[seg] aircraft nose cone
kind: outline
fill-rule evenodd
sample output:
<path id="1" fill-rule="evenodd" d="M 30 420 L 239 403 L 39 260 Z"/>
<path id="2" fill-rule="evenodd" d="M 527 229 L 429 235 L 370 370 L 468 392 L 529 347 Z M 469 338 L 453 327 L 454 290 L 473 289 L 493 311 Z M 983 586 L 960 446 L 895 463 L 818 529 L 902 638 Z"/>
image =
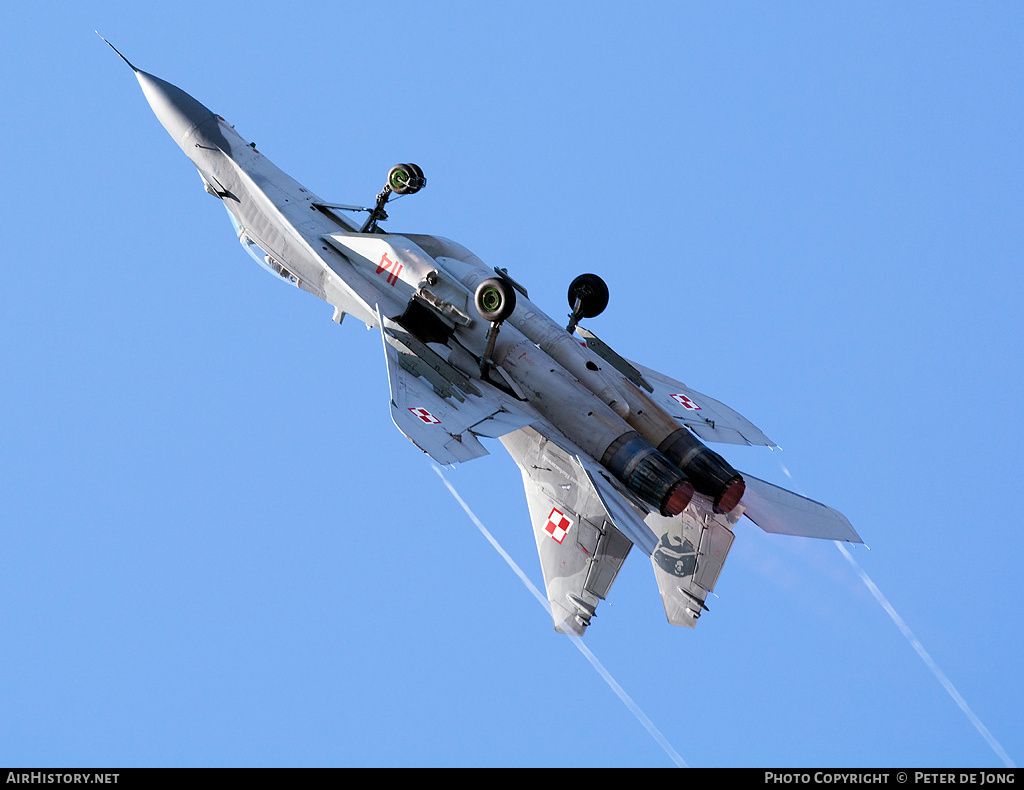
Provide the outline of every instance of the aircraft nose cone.
<path id="1" fill-rule="evenodd" d="M 158 119 L 172 137 L 184 150 L 185 146 L 184 141 L 188 134 L 198 125 L 215 116 L 213 112 L 198 101 L 177 87 L 143 71 L 136 70 L 136 75 L 145 96 Z"/>

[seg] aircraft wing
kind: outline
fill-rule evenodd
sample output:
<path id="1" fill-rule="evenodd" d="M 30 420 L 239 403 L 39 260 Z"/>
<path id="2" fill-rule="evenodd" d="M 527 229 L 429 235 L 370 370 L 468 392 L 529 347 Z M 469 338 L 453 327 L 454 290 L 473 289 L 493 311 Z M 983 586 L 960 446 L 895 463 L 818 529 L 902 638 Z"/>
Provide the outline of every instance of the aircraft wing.
<path id="1" fill-rule="evenodd" d="M 706 441 L 744 445 L 761 445 L 771 447 L 778 446 L 752 423 L 730 407 L 658 372 L 635 363 L 631 363 L 652 385 L 651 397 L 673 417 L 691 429 L 697 436 Z"/>
<path id="2" fill-rule="evenodd" d="M 633 534 L 649 554 L 657 540 L 640 518 L 596 470 L 596 466 L 560 435 L 557 442 L 531 427 L 524 427 L 500 439 L 521 470 L 553 621 L 557 632 L 582 635 L 594 615 L 597 603 L 605 598 L 634 542 L 623 533 Z"/>
<path id="3" fill-rule="evenodd" d="M 498 437 L 529 424 L 533 419 L 518 407 L 513 399 L 496 394 L 458 371 L 434 350 L 377 311 L 387 364 L 393 422 L 403 434 L 438 463 L 448 466 L 488 454 L 477 437 Z"/>

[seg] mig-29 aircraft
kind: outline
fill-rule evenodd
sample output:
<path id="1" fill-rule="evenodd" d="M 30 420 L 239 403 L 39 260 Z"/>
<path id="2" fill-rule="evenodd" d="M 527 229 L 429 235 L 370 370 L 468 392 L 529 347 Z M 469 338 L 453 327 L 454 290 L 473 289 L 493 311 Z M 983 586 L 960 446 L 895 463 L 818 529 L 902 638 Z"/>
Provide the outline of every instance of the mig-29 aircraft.
<path id="1" fill-rule="evenodd" d="M 417 193 L 426 183 L 420 167 L 409 163 L 394 166 L 373 208 L 327 203 L 273 165 L 221 117 L 178 88 L 137 68 L 121 56 L 132 69 L 156 117 L 197 169 L 207 192 L 223 202 L 242 247 L 267 271 L 333 305 L 336 323 L 348 315 L 379 331 L 389 379 L 391 415 L 399 430 L 440 465 L 452 465 L 487 454 L 480 437 L 499 438 L 520 468 L 556 631 L 582 635 L 634 545 L 650 557 L 668 619 L 671 624 L 694 627 L 734 540 L 733 526 L 744 515 L 768 532 L 862 543 L 849 521 L 836 510 L 740 472 L 700 441 L 776 447 L 757 427 L 729 407 L 677 381 L 619 355 L 578 323 L 601 314 L 609 299 L 606 284 L 594 274 L 582 274 L 569 285 L 570 322 L 564 327 L 530 302 L 526 289 L 504 269 L 490 268 L 466 248 L 441 236 L 388 233 L 379 228 L 390 196 Z"/>

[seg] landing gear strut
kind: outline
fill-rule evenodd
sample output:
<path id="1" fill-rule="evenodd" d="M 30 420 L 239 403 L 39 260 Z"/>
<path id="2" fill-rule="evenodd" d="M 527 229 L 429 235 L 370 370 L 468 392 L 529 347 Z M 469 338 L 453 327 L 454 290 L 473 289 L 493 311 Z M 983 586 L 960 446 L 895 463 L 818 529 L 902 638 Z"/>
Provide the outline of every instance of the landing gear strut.
<path id="1" fill-rule="evenodd" d="M 509 282 L 501 278 L 489 278 L 480 283 L 475 292 L 475 306 L 481 317 L 490 322 L 486 343 L 486 348 L 480 364 L 481 376 L 485 376 L 488 370 L 495 363 L 491 359 L 501 323 L 513 314 L 516 304 L 516 292 Z"/>

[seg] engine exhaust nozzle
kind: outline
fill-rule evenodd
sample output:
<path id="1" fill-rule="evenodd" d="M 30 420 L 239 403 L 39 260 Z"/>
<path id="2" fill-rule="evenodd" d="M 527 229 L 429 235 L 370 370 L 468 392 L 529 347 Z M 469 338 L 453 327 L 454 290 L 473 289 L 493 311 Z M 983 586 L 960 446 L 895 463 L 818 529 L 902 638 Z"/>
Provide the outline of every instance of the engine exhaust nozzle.
<path id="1" fill-rule="evenodd" d="M 607 448 L 601 463 L 644 501 L 656 505 L 663 516 L 674 516 L 683 512 L 693 496 L 694 486 L 682 472 L 635 431 L 631 431 L 622 435 Z"/>

